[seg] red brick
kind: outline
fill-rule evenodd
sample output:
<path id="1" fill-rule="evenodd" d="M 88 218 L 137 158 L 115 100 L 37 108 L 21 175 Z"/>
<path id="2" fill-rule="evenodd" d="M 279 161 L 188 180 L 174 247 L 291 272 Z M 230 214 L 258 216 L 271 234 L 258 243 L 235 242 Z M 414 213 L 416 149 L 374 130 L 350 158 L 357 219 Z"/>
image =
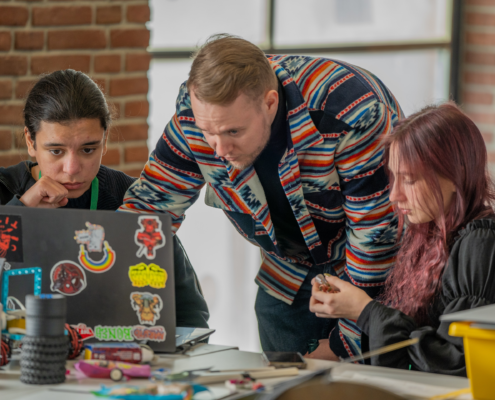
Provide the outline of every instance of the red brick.
<path id="1" fill-rule="evenodd" d="M 470 64 L 489 65 L 495 65 L 495 53 L 484 53 L 466 52 L 465 61 Z"/>
<path id="2" fill-rule="evenodd" d="M 127 21 L 129 22 L 144 23 L 150 20 L 150 10 L 149 5 L 145 4 L 141 5 L 129 5 L 127 8 Z"/>
<path id="3" fill-rule="evenodd" d="M 32 22 L 33 26 L 53 26 L 76 25 L 91 24 L 92 16 L 92 11 L 90 6 L 53 6 L 51 7 L 34 7 L 32 10 Z"/>
<path id="4" fill-rule="evenodd" d="M 22 105 L 12 105 L 0 104 L 0 125 L 20 125 L 23 123 L 23 119 L 22 115 L 23 107 Z"/>
<path id="5" fill-rule="evenodd" d="M 140 29 L 115 29 L 110 32 L 110 38 L 111 46 L 115 48 L 134 47 L 140 47 L 145 48 L 149 46 L 150 33 L 147 29 L 144 28 Z"/>
<path id="6" fill-rule="evenodd" d="M 467 0 L 467 4 L 472 5 L 491 6 L 495 6 L 495 0 Z"/>
<path id="7" fill-rule="evenodd" d="M 142 169 L 126 169 L 121 172 L 123 172 L 128 175 L 132 177 L 139 177 L 142 171 Z"/>
<path id="8" fill-rule="evenodd" d="M 486 133 L 482 133 L 483 138 L 486 144 L 487 143 L 492 143 L 493 141 L 493 134 L 488 132 Z"/>
<path id="9" fill-rule="evenodd" d="M 479 25 L 483 25 L 494 26 L 495 24 L 495 14 L 485 13 L 467 13 L 466 16 L 466 21 L 468 24 Z"/>
<path id="10" fill-rule="evenodd" d="M 94 59 L 94 71 L 98 73 L 115 72 L 119 72 L 121 65 L 121 56 L 117 54 L 113 54 L 109 55 L 96 55 Z"/>
<path id="11" fill-rule="evenodd" d="M 104 30 L 86 30 L 68 30 L 48 31 L 48 50 L 67 49 L 101 49 L 106 47 L 106 39 Z"/>
<path id="12" fill-rule="evenodd" d="M 110 80 L 110 90 L 109 92 L 110 96 L 121 96 L 139 94 L 147 94 L 149 89 L 147 77 L 138 77 L 136 78 L 115 78 Z"/>
<path id="13" fill-rule="evenodd" d="M 97 8 L 96 21 L 97 24 L 113 24 L 120 23 L 122 18 L 122 13 L 121 6 L 117 5 L 113 6 L 102 6 Z"/>
<path id="14" fill-rule="evenodd" d="M 0 150 L 8 150 L 12 148 L 12 134 L 11 130 L 0 130 Z"/>
<path id="15" fill-rule="evenodd" d="M 495 44 L 495 34 L 483 33 L 478 33 L 468 32 L 466 35 L 466 43 L 469 44 L 475 45 L 494 46 Z"/>
<path id="16" fill-rule="evenodd" d="M 149 151 L 147 146 L 134 146 L 136 147 L 132 147 L 126 148 L 124 153 L 125 157 L 125 161 L 126 163 L 137 162 L 141 162 L 145 163 L 148 159 L 149 155 Z"/>
<path id="17" fill-rule="evenodd" d="M 120 152 L 118 148 L 116 149 L 108 149 L 106 154 L 102 157 L 102 164 L 107 165 L 119 165 L 120 163 Z"/>
<path id="18" fill-rule="evenodd" d="M 1 56 L 0 54 L 0 75 L 14 75 L 18 76 L 27 74 L 27 56 L 19 56 L 11 55 Z"/>
<path id="19" fill-rule="evenodd" d="M 135 54 L 126 54 L 126 71 L 148 71 L 151 59 L 151 55 L 147 53 L 139 53 Z"/>
<path id="20" fill-rule="evenodd" d="M 6 167 L 17 164 L 22 161 L 28 160 L 29 156 L 27 152 L 25 153 L 20 153 L 18 152 L 14 154 L 6 154 L 0 155 L 0 167 Z"/>
<path id="21" fill-rule="evenodd" d="M 15 50 L 39 50 L 43 48 L 44 42 L 44 32 L 40 31 L 36 32 L 37 31 L 33 31 L 25 32 L 19 31 L 15 33 Z"/>
<path id="22" fill-rule="evenodd" d="M 10 50 L 11 46 L 12 39 L 11 34 L 10 32 L 4 31 L 5 32 L 0 32 L 0 51 L 6 51 Z"/>
<path id="23" fill-rule="evenodd" d="M 148 101 L 144 100 L 142 101 L 131 101 L 126 103 L 125 108 L 125 117 L 148 117 L 149 113 L 149 105 Z"/>
<path id="24" fill-rule="evenodd" d="M 97 78 L 91 77 L 91 78 L 98 86 L 102 91 L 103 93 L 107 93 L 107 80 L 104 78 Z"/>
<path id="25" fill-rule="evenodd" d="M 23 26 L 27 24 L 28 18 L 28 10 L 26 7 L 18 6 L 0 6 L 0 25 L 11 26 Z"/>
<path id="26" fill-rule="evenodd" d="M 23 129 L 18 129 L 17 132 L 14 132 L 14 148 L 19 149 L 27 149 L 27 146 L 23 131 Z"/>
<path id="27" fill-rule="evenodd" d="M 12 98 L 12 81 L 10 80 L 0 80 L 0 99 L 8 99 Z"/>
<path id="28" fill-rule="evenodd" d="M 485 105 L 491 105 L 493 102 L 493 96 L 491 93 L 469 92 L 465 92 L 462 98 L 464 103 L 474 104 Z"/>
<path id="29" fill-rule="evenodd" d="M 52 72 L 58 70 L 70 68 L 78 71 L 89 72 L 90 68 L 90 55 L 41 55 L 39 56 L 32 56 L 31 63 L 31 73 L 37 75 L 39 74 Z"/>
<path id="30" fill-rule="evenodd" d="M 495 124 L 495 114 L 491 113 L 475 113 L 469 112 L 468 115 L 472 118 L 475 123 L 486 124 Z"/>
<path id="31" fill-rule="evenodd" d="M 491 73 L 473 72 L 466 72 L 464 76 L 464 79 L 466 83 L 480 84 L 487 85 L 495 85 L 495 74 Z"/>
<path id="32" fill-rule="evenodd" d="M 110 134 L 110 140 L 116 142 L 123 140 L 125 141 L 146 140 L 148 139 L 148 124 L 128 124 L 126 125 L 115 125 L 111 127 Z"/>
<path id="33" fill-rule="evenodd" d="M 34 85 L 35 84 L 37 80 L 18 80 L 16 84 L 15 95 L 16 99 L 24 99 L 26 98 L 28 93 Z"/>

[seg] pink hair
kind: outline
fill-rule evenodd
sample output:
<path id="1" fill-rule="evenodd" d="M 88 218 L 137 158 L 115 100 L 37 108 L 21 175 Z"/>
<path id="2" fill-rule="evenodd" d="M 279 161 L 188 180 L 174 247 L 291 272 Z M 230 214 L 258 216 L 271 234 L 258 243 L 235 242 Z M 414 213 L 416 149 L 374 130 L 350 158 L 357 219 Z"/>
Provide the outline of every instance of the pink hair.
<path id="1" fill-rule="evenodd" d="M 441 280 L 449 255 L 450 248 L 458 231 L 466 226 L 472 220 L 492 215 L 493 211 L 492 205 L 495 200 L 495 194 L 487 167 L 487 152 L 482 135 L 472 120 L 467 117 L 454 103 L 450 102 L 439 106 L 429 106 L 401 121 L 395 126 L 392 134 L 384 139 L 386 148 L 384 157 L 389 163 L 391 147 L 399 163 L 418 176 L 425 179 L 427 186 L 437 203 L 438 216 L 430 222 L 418 224 L 409 224 L 405 231 L 401 246 L 397 255 L 396 263 L 386 281 L 382 299 L 384 303 L 405 313 L 421 324 L 429 323 L 428 312 L 436 295 L 441 287 Z M 448 209 L 444 209 L 439 181 L 437 175 L 452 181 L 456 189 Z M 399 214 L 399 232 L 402 232 L 405 223 L 403 214 Z M 391 186 L 394 184 L 394 176 L 390 173 Z M 432 211 L 434 207 L 426 205 L 426 211 Z"/>

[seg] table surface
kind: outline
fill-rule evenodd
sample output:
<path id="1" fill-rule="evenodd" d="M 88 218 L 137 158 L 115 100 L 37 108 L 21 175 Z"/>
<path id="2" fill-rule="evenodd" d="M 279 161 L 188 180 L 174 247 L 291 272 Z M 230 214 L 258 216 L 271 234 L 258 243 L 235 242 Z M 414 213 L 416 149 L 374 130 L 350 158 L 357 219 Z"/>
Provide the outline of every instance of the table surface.
<path id="1" fill-rule="evenodd" d="M 332 379 L 375 385 L 412 399 L 424 399 L 434 395 L 443 394 L 455 390 L 469 387 L 469 379 L 442 375 L 353 364 L 349 364 L 320 360 L 306 359 L 308 365 L 306 370 L 302 370 L 301 374 L 322 369 L 332 368 Z M 0 371 L 0 400 L 60 400 L 65 399 L 78 400 L 97 399 L 90 391 L 100 389 L 101 385 L 110 385 L 114 383 L 109 380 L 93 379 L 86 378 L 78 380 L 72 373 L 64 384 L 41 386 L 34 386 L 21 383 L 19 379 L 19 372 Z M 261 354 L 240 351 L 227 347 L 216 346 L 213 353 L 205 354 L 205 347 L 193 357 L 161 356 L 158 363 L 160 367 L 167 367 L 175 371 L 212 366 L 216 369 L 256 369 L 263 365 Z M 259 380 L 268 388 L 285 380 L 285 378 Z M 225 392 L 223 384 L 211 385 L 219 395 Z M 147 384 L 147 380 L 134 380 L 128 382 L 132 384 Z M 458 398 L 467 399 L 473 398 L 469 394 Z"/>

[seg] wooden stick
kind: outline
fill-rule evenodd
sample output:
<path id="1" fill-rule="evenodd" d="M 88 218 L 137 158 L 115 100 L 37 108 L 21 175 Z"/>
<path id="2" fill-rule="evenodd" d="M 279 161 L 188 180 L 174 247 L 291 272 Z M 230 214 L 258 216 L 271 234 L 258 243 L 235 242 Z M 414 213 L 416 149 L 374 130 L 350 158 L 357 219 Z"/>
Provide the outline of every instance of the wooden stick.
<path id="1" fill-rule="evenodd" d="M 419 342 L 419 338 L 413 338 L 380 348 L 379 349 L 370 351 L 365 353 L 360 356 L 355 356 L 347 358 L 342 362 L 347 363 L 352 363 L 358 361 L 364 360 L 370 358 L 374 356 L 383 354 L 402 348 L 415 344 Z"/>

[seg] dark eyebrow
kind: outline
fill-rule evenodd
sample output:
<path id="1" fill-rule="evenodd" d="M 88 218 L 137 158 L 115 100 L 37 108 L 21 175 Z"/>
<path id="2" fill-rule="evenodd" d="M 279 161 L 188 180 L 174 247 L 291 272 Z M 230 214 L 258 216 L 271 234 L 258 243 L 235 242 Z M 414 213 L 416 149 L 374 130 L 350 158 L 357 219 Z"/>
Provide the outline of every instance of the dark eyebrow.
<path id="1" fill-rule="evenodd" d="M 66 144 L 56 143 L 44 143 L 44 146 L 47 147 L 64 147 L 65 145 Z M 82 144 L 82 146 L 89 146 L 96 145 L 101 143 L 101 140 L 97 141 L 93 141 Z"/>

